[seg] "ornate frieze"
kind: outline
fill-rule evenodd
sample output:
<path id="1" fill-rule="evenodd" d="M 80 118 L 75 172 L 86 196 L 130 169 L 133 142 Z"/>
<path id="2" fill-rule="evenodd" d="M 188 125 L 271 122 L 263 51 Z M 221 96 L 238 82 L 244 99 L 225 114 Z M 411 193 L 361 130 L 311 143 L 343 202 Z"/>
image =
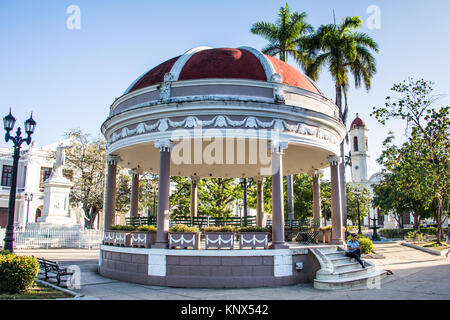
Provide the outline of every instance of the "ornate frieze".
<path id="1" fill-rule="evenodd" d="M 235 120 L 223 115 L 218 115 L 209 120 L 202 120 L 195 116 L 189 116 L 179 121 L 175 121 L 169 118 L 162 118 L 150 124 L 146 122 L 141 122 L 133 129 L 125 127 L 113 133 L 108 140 L 108 146 L 121 139 L 146 133 L 157 132 L 161 133 L 180 128 L 186 129 L 197 128 L 242 128 L 265 129 L 272 130 L 285 131 L 297 134 L 311 136 L 328 141 L 332 143 L 338 143 L 337 137 L 327 130 L 313 126 L 300 122 L 290 122 L 280 119 L 274 119 L 265 121 L 253 116 L 245 117 L 240 120 Z"/>

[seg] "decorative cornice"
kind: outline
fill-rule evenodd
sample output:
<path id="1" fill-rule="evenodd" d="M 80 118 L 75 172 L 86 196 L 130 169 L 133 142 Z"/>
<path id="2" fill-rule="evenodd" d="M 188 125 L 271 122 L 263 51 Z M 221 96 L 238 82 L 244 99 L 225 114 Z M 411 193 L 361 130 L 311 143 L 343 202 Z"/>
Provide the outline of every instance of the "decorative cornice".
<path id="1" fill-rule="evenodd" d="M 125 127 L 113 133 L 108 140 L 108 146 L 121 139 L 131 136 L 147 133 L 154 131 L 162 133 L 172 129 L 185 128 L 183 129 L 212 127 L 219 128 L 238 128 L 261 129 L 267 129 L 271 130 L 292 132 L 298 134 L 311 136 L 328 141 L 332 143 L 338 143 L 337 138 L 327 130 L 309 125 L 299 122 L 293 124 L 281 119 L 273 119 L 269 121 L 263 121 L 253 116 L 246 117 L 241 120 L 233 120 L 226 116 L 218 115 L 209 120 L 201 120 L 197 117 L 193 116 L 189 116 L 179 121 L 174 121 L 169 118 L 160 119 L 151 124 L 144 122 L 139 123 L 133 130 Z"/>

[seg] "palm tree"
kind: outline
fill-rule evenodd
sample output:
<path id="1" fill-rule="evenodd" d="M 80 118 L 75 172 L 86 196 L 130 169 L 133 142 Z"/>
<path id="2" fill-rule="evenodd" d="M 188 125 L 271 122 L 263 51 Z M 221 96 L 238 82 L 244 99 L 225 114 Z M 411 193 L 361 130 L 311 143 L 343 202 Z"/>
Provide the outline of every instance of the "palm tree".
<path id="1" fill-rule="evenodd" d="M 306 13 L 291 12 L 291 10 L 287 3 L 284 8 L 280 8 L 278 19 L 275 24 L 273 23 L 261 21 L 253 24 L 250 31 L 254 34 L 262 36 L 270 43 L 262 49 L 262 53 L 272 56 L 278 55 L 281 61 L 287 62 L 288 56 L 292 56 L 302 67 L 306 71 L 310 62 L 309 57 L 302 51 L 297 50 L 298 44 L 306 34 L 313 32 L 313 27 L 305 21 L 307 17 Z M 293 179 L 292 175 L 287 175 L 288 218 L 290 220 L 294 219 L 293 194 Z"/>
<path id="2" fill-rule="evenodd" d="M 336 94 L 336 98 L 335 102 L 339 109 L 340 118 L 346 126 L 348 111 L 347 94 L 349 86 L 349 75 L 353 75 L 355 88 L 359 88 L 363 83 L 367 91 L 371 88 L 371 80 L 376 72 L 376 67 L 375 58 L 371 55 L 371 50 L 378 52 L 378 45 L 369 35 L 356 31 L 362 25 L 362 20 L 358 17 L 345 17 L 339 25 L 333 24 L 323 25 L 313 34 L 303 38 L 299 45 L 298 50 L 306 52 L 310 56 L 314 56 L 313 60 L 308 64 L 306 74 L 316 81 L 322 68 L 327 67 L 335 84 Z M 345 175 L 344 140 L 341 145 L 341 153 L 342 161 L 340 165 L 340 176 L 341 190 L 345 190 Z M 346 196 L 344 191 L 342 196 L 344 223 L 346 222 Z"/>
<path id="3" fill-rule="evenodd" d="M 295 60 L 299 62 L 304 69 L 307 67 L 307 56 L 302 52 L 297 50 L 299 39 L 300 39 L 313 31 L 313 27 L 305 21 L 307 17 L 306 13 L 291 12 L 291 10 L 287 3 L 286 3 L 285 7 L 281 7 L 278 16 L 279 17 L 275 23 L 261 21 L 253 24 L 250 30 L 253 34 L 261 36 L 270 42 L 269 44 L 262 49 L 262 53 L 272 56 L 278 55 L 281 61 L 287 62 L 288 56 L 292 56 Z"/>

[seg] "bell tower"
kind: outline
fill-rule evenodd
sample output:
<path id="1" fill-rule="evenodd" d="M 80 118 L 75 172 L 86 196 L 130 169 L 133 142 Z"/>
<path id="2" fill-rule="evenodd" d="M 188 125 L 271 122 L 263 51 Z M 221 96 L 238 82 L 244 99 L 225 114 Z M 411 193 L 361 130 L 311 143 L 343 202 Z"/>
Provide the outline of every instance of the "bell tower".
<path id="1" fill-rule="evenodd" d="M 348 131 L 349 136 L 350 152 L 351 163 L 352 183 L 367 183 L 369 178 L 369 158 L 370 156 L 368 152 L 368 130 L 363 120 L 359 118 L 358 112 L 355 118 L 351 124 L 349 132 Z"/>

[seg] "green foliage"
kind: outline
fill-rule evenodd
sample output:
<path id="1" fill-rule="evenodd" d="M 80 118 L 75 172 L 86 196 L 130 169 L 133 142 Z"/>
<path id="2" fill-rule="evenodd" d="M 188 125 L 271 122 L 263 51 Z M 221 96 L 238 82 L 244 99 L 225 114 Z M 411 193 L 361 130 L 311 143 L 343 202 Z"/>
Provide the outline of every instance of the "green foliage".
<path id="1" fill-rule="evenodd" d="M 371 204 L 371 200 L 370 191 L 366 188 L 362 186 L 357 187 L 348 183 L 346 185 L 347 213 L 347 219 L 351 220 L 354 224 L 358 224 L 358 191 L 359 193 L 359 206 L 360 218 L 368 216 L 370 204 Z"/>
<path id="2" fill-rule="evenodd" d="M 5 249 L 1 249 L 3 250 L 0 250 L 0 255 L 5 255 L 10 254 L 10 251 Z"/>
<path id="3" fill-rule="evenodd" d="M 84 212 L 85 228 L 94 228 L 93 224 L 98 214 L 103 209 L 104 176 L 106 151 L 106 141 L 101 137 L 94 139 L 88 134 L 83 133 L 80 129 L 73 129 L 65 135 L 72 140 L 72 148 L 66 150 L 66 166 L 74 171 L 74 176 L 73 181 L 74 185 L 71 190 L 70 197 L 71 205 L 75 206 L 80 205 Z"/>
<path id="4" fill-rule="evenodd" d="M 387 97 L 385 106 L 374 109 L 371 115 L 376 117 L 380 123 L 385 124 L 388 119 L 401 119 L 406 120 L 406 127 L 408 134 L 408 140 L 399 148 L 392 143 L 394 137 L 391 132 L 384 143 L 385 149 L 377 161 L 386 168 L 383 171 L 383 181 L 382 186 L 376 189 L 375 202 L 387 210 L 392 206 L 392 210 L 412 212 L 415 218 L 415 227 L 418 228 L 419 221 L 423 218 L 431 216 L 437 221 L 438 229 L 438 243 L 443 236 L 442 224 L 448 214 L 450 199 L 450 142 L 448 133 L 450 129 L 450 106 L 438 108 L 434 104 L 437 98 L 432 95 L 433 83 L 422 79 L 415 81 L 410 77 L 408 80 L 393 86 L 391 90 L 402 96 L 398 98 Z M 383 195 L 388 195 L 387 200 L 383 200 Z"/>
<path id="5" fill-rule="evenodd" d="M 169 199 L 171 216 L 188 216 L 190 213 L 190 202 L 191 182 L 190 178 L 173 176 L 171 178 L 171 183 L 175 185 L 175 189 L 171 194 Z"/>
<path id="6" fill-rule="evenodd" d="M 297 49 L 298 43 L 303 36 L 313 31 L 313 27 L 309 24 L 306 21 L 307 16 L 305 12 L 300 13 L 296 12 L 291 12 L 291 10 L 286 2 L 285 7 L 280 8 L 277 22 L 273 23 L 261 21 L 253 24 L 250 30 L 253 34 L 261 36 L 270 42 L 262 50 L 262 52 L 271 56 L 279 55 L 280 60 L 287 62 L 288 56 L 291 56 L 298 61 L 305 70 L 310 59 L 305 52 Z"/>
<path id="7" fill-rule="evenodd" d="M 128 225 L 113 225 L 108 229 L 115 231 L 136 231 L 137 227 Z"/>
<path id="8" fill-rule="evenodd" d="M 217 217 L 230 217 L 232 210 L 231 204 L 237 199 L 242 199 L 242 190 L 240 184 L 233 178 L 226 179 L 222 178 L 210 178 L 206 179 L 201 179 L 198 184 L 198 214 L 201 216 L 209 215 Z"/>
<path id="9" fill-rule="evenodd" d="M 156 212 L 158 197 L 158 175 L 153 173 L 147 172 L 140 176 L 139 183 L 139 203 L 138 201 L 139 212 L 146 212 L 150 215 L 156 216 Z M 170 201 L 170 205 L 172 206 L 173 201 L 171 196 Z M 175 177 L 171 177 L 171 182 L 172 182 Z"/>
<path id="10" fill-rule="evenodd" d="M 206 227 L 202 230 L 205 232 L 230 232 L 230 233 L 234 232 L 235 228 L 232 226 L 219 226 L 217 227 Z"/>
<path id="11" fill-rule="evenodd" d="M 19 293 L 23 293 L 30 289 L 33 285 L 39 270 L 39 265 L 36 258 L 27 256 L 18 256 L 14 254 L 8 254 L 2 253 L 0 256 L 0 292 Z"/>
<path id="12" fill-rule="evenodd" d="M 423 233 L 420 232 L 416 230 L 412 231 L 409 231 L 405 237 L 406 240 L 413 241 L 423 241 L 425 239 Z"/>
<path id="13" fill-rule="evenodd" d="M 141 226 L 137 227 L 137 231 L 156 232 L 157 230 L 158 229 L 154 226 L 150 225 L 144 225 L 146 226 Z"/>
<path id="14" fill-rule="evenodd" d="M 358 243 L 361 245 L 361 253 L 366 254 L 370 254 L 373 250 L 373 243 L 371 239 L 362 235 L 357 235 L 357 239 Z M 350 234 L 347 238 L 347 240 L 349 240 L 351 239 L 351 235 Z"/>
<path id="15" fill-rule="evenodd" d="M 169 230 L 171 232 L 199 232 L 199 230 L 198 228 L 194 226 L 190 227 L 184 224 L 173 225 Z"/>
<path id="16" fill-rule="evenodd" d="M 404 238 L 408 232 L 412 231 L 414 229 L 383 229 L 379 230 L 380 235 L 386 238 L 393 239 L 404 239 Z"/>
<path id="17" fill-rule="evenodd" d="M 267 229 L 263 227 L 253 226 L 248 226 L 246 227 L 241 227 L 237 229 L 237 232 L 265 232 L 269 231 Z"/>
<path id="18" fill-rule="evenodd" d="M 124 214 L 130 211 L 130 205 L 131 189 L 130 185 L 131 179 L 130 175 L 122 173 L 119 166 L 117 169 L 119 173 L 117 178 L 116 195 L 116 212 Z"/>
<path id="19" fill-rule="evenodd" d="M 424 234 L 425 235 L 437 235 L 438 233 L 438 228 L 434 227 L 422 227 L 421 229 L 420 227 L 420 232 Z"/>
<path id="20" fill-rule="evenodd" d="M 347 226 L 346 230 L 347 229 L 349 231 L 356 231 L 358 230 L 358 226 L 356 225 L 352 226 Z M 363 225 L 361 225 L 361 230 L 364 230 L 365 229 Z"/>

